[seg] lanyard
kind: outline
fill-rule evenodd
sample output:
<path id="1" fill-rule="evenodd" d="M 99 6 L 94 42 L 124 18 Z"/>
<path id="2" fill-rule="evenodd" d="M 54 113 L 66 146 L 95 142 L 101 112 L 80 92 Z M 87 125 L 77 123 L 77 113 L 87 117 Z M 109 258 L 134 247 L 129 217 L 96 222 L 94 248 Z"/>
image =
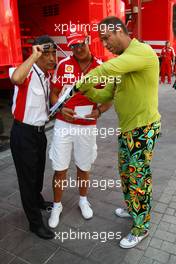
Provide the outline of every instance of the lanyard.
<path id="1" fill-rule="evenodd" d="M 46 107 L 47 115 L 49 112 L 49 107 L 48 103 L 49 99 L 49 88 L 47 83 L 46 88 L 46 90 L 42 80 L 40 75 L 35 67 L 33 66 L 34 69 L 40 81 L 41 85 L 42 86 L 45 98 Z"/>

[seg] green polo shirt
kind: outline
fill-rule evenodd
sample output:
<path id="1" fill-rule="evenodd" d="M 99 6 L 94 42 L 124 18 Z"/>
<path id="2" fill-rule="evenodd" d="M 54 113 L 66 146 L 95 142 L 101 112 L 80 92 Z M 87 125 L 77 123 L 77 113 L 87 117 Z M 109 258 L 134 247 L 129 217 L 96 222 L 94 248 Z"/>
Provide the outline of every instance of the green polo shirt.
<path id="1" fill-rule="evenodd" d="M 159 72 L 159 63 L 158 58 L 154 50 L 149 45 L 142 43 L 135 39 L 132 39 L 129 46 L 121 55 L 106 62 L 89 72 L 84 78 L 89 81 L 85 83 L 78 82 L 76 87 L 92 100 L 98 103 L 103 103 L 114 99 L 114 106 L 119 118 L 119 125 L 122 132 L 130 131 L 136 128 L 144 126 L 160 120 L 160 115 L 158 111 L 158 94 Z M 102 80 L 102 76 L 107 78 L 108 82 L 104 89 L 98 89 L 94 88 L 96 79 Z M 112 77 L 116 77 L 116 86 L 112 81 Z"/>

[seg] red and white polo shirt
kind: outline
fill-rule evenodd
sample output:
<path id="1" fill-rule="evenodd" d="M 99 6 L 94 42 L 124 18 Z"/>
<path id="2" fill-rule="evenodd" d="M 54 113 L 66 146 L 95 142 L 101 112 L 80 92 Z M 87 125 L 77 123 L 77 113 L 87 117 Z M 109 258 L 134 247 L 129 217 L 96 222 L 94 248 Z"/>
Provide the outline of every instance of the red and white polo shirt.
<path id="1" fill-rule="evenodd" d="M 14 95 L 13 98 L 12 113 L 15 119 L 24 123 L 36 126 L 43 126 L 48 119 L 47 105 L 49 101 L 50 78 L 50 74 L 46 77 L 43 71 L 34 63 L 28 75 L 23 84 L 19 85 L 15 85 Z M 9 73 L 10 79 L 15 69 L 16 68 L 11 68 Z"/>
<path id="2" fill-rule="evenodd" d="M 83 74 L 79 65 L 77 61 L 74 57 L 75 56 L 69 56 L 58 63 L 56 70 L 53 76 L 52 83 L 52 87 L 58 88 L 61 95 L 64 91 L 64 84 L 72 84 L 79 80 Z M 78 92 L 66 102 L 64 106 L 74 110 L 75 106 L 80 106 L 93 105 L 93 109 L 96 109 L 96 104 L 91 101 L 85 96 Z M 56 118 L 60 120 L 74 124 L 85 125 L 94 125 L 96 124 L 96 120 L 92 120 L 76 119 L 75 120 L 70 122 L 70 121 L 65 120 L 63 116 L 59 111 L 56 115 Z M 102 64 L 102 61 L 93 56 L 90 64 L 86 72 L 88 72 L 92 69 Z"/>

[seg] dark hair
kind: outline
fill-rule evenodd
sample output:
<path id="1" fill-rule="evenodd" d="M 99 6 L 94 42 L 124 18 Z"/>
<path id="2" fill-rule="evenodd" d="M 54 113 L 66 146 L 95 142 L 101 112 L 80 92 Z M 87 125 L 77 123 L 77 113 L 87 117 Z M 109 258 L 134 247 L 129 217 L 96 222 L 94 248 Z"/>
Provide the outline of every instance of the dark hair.
<path id="1" fill-rule="evenodd" d="M 40 45 L 48 43 L 52 43 L 54 45 L 55 44 L 53 39 L 51 38 L 47 35 L 43 35 L 38 37 L 34 40 L 33 45 Z"/>
<path id="2" fill-rule="evenodd" d="M 109 25 L 113 25 L 114 29 L 113 31 L 115 32 L 117 28 L 120 28 L 118 27 L 122 28 L 123 32 L 127 35 L 128 35 L 128 31 L 126 26 L 125 25 L 122 21 L 122 20 L 117 17 L 113 16 L 109 16 L 101 20 L 98 26 L 99 26 L 99 30 L 101 28 L 100 25 L 104 24 L 108 26 Z"/>

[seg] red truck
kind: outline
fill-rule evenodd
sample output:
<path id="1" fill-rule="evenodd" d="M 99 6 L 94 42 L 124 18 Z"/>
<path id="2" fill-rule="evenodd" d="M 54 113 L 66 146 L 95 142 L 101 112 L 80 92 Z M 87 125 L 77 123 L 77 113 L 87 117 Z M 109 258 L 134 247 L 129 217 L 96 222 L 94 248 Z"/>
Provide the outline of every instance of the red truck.
<path id="1" fill-rule="evenodd" d="M 9 67 L 18 65 L 30 54 L 32 42 L 34 38 L 40 35 L 47 34 L 51 36 L 59 45 L 60 49 L 58 49 L 57 55 L 59 59 L 69 54 L 70 52 L 67 47 L 67 44 L 65 34 L 69 25 L 85 25 L 86 28 L 91 37 L 91 47 L 97 56 L 104 59 L 108 58 L 108 54 L 102 46 L 98 38 L 97 30 L 92 30 L 102 18 L 111 15 L 119 16 L 124 19 L 125 12 L 124 8 L 124 3 L 120 0 L 73 0 L 68 1 L 56 0 L 47 1 L 45 0 L 1 0 L 0 5 L 0 80 L 8 78 L 8 73 Z"/>
<path id="2" fill-rule="evenodd" d="M 176 49 L 176 0 L 88 0 L 72 0 L 68 1 L 60 0 L 1 0 L 0 3 L 0 89 L 10 87 L 10 82 L 7 82 L 8 78 L 8 73 L 9 67 L 19 65 L 23 59 L 27 58 L 31 50 L 32 41 L 36 36 L 46 34 L 52 36 L 64 52 L 59 49 L 57 54 L 59 59 L 69 54 L 70 52 L 67 47 L 65 35 L 67 28 L 71 23 L 74 24 L 86 25 L 91 37 L 91 47 L 96 55 L 106 60 L 111 55 L 102 46 L 98 37 L 97 31 L 91 29 L 104 17 L 112 15 L 121 17 L 126 24 L 132 37 L 136 37 L 150 44 L 156 51 L 159 55 L 162 48 L 167 40 L 171 41 L 172 46 Z"/>
<path id="3" fill-rule="evenodd" d="M 167 40 L 169 40 L 176 52 L 176 0 L 124 0 L 125 4 L 126 18 L 126 23 L 129 31 L 132 36 L 138 36 L 138 38 L 149 44 L 154 48 L 158 55 L 160 55 L 161 50 Z"/>

